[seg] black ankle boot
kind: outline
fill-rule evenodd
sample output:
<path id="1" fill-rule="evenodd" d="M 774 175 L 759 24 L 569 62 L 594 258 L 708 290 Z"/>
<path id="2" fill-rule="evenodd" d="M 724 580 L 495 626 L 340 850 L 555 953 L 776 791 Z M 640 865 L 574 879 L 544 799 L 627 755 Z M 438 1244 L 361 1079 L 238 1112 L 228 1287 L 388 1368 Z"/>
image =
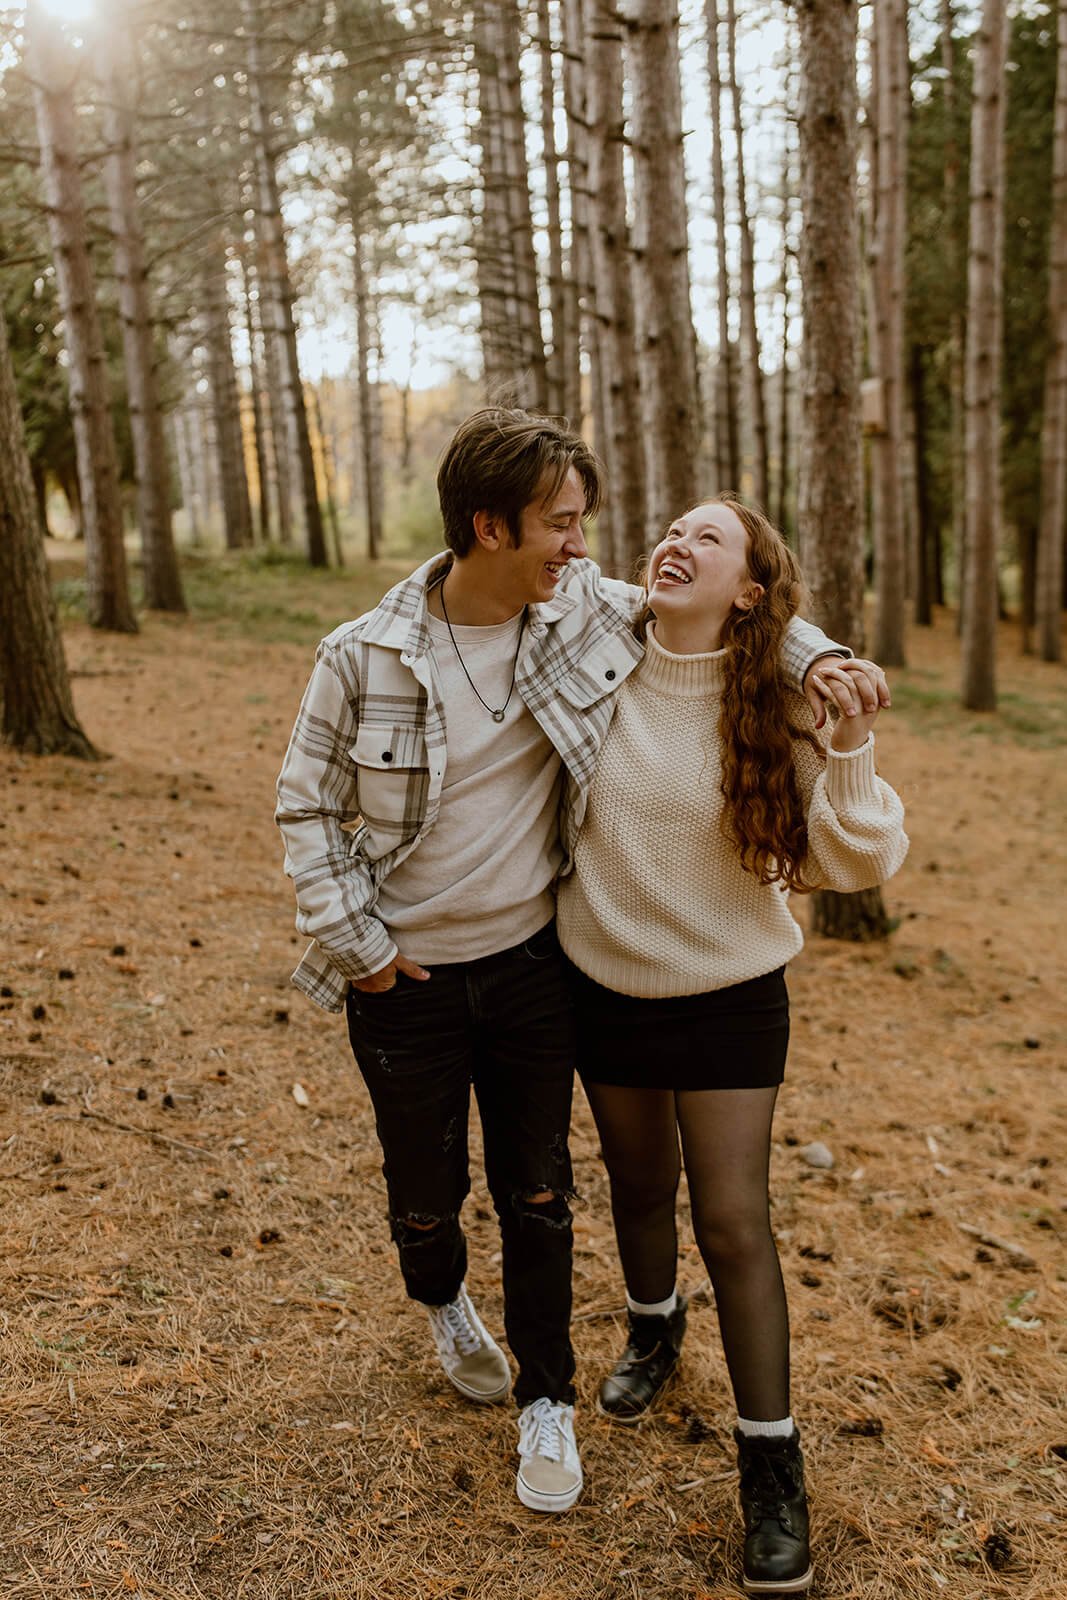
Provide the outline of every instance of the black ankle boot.
<path id="1" fill-rule="evenodd" d="M 809 1520 L 799 1435 L 795 1428 L 790 1438 L 771 1438 L 745 1435 L 735 1430 L 740 1476 L 740 1497 L 746 1534 L 743 1563 L 743 1587 L 747 1593 L 788 1594 L 806 1592 L 812 1580 L 809 1544 Z"/>
<path id="2" fill-rule="evenodd" d="M 636 1420 L 645 1413 L 676 1367 L 686 1326 L 687 1300 L 679 1295 L 675 1310 L 666 1316 L 648 1316 L 629 1312 L 629 1341 L 619 1361 L 599 1387 L 599 1410 L 615 1420 L 627 1422 Z"/>

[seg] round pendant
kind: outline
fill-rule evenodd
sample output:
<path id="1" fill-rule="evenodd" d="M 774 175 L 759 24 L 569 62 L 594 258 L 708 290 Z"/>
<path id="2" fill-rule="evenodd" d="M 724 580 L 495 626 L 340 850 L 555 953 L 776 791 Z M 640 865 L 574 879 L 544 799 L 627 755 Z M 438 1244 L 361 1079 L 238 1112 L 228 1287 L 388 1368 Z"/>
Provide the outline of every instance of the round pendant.
<path id="1" fill-rule="evenodd" d="M 492 717 L 495 723 L 503 723 L 505 714 L 503 709 L 497 709 L 492 711 Z"/>

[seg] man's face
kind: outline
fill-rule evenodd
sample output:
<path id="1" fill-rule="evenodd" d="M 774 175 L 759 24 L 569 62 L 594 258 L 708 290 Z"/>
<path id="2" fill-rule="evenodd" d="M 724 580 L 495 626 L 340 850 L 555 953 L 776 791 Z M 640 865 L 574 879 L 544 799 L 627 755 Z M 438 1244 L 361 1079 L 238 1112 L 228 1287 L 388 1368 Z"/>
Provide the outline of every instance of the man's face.
<path id="1" fill-rule="evenodd" d="M 546 500 L 543 495 L 546 484 L 520 514 L 518 545 L 503 538 L 497 553 L 499 575 L 518 605 L 548 602 L 553 596 L 570 559 L 586 557 L 588 552 L 582 527 L 585 504 L 585 492 L 577 472 L 572 467 L 557 492 Z"/>

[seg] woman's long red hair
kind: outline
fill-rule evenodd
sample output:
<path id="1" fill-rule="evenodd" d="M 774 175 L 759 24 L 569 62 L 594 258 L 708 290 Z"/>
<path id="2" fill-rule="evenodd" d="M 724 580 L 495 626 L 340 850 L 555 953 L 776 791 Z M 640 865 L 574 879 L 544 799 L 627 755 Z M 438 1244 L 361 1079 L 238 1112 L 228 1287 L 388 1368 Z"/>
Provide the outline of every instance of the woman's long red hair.
<path id="1" fill-rule="evenodd" d="M 808 709 L 784 680 L 780 655 L 787 626 L 801 605 L 805 593 L 798 560 L 768 518 L 728 492 L 699 503 L 729 506 L 746 531 L 748 574 L 764 591 L 751 609 L 734 609 L 721 630 L 720 645 L 726 652 L 719 728 L 722 751 L 721 788 L 725 803 L 723 826 L 738 848 L 743 867 L 764 884 L 779 882 L 793 891 L 811 890 L 802 873 L 808 845 L 806 817 L 794 767 L 794 742 L 799 738 L 809 742 L 822 756 L 825 752 L 809 717 L 807 727 L 797 720 Z M 642 637 L 653 612 L 646 606 L 636 627 Z"/>

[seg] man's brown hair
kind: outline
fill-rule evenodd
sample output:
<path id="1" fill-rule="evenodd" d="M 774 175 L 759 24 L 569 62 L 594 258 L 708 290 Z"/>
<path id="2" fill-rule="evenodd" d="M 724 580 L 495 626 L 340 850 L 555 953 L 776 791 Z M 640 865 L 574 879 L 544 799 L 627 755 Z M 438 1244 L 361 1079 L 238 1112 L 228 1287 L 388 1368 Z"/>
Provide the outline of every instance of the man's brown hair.
<path id="1" fill-rule="evenodd" d="M 548 500 L 558 493 L 571 467 L 577 472 L 585 493 L 585 515 L 594 515 L 602 496 L 602 465 L 588 445 L 568 428 L 565 421 L 519 409 L 487 407 L 474 412 L 460 426 L 447 449 L 436 478 L 446 544 L 459 557 L 467 556 L 475 542 L 473 518 L 481 510 L 504 520 L 513 544 L 519 544 L 521 511 L 536 499 Z"/>

